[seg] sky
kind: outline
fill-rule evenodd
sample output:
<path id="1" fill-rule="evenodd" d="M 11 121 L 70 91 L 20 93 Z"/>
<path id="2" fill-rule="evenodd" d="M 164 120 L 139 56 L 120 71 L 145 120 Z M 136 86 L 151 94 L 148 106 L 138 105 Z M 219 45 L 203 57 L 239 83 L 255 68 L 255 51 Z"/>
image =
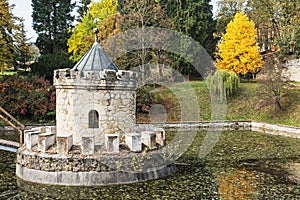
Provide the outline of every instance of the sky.
<path id="1" fill-rule="evenodd" d="M 33 42 L 36 40 L 37 36 L 37 35 L 33 29 L 32 26 L 32 21 L 31 12 L 32 14 L 31 0 L 8 0 L 8 1 L 10 5 L 14 4 L 15 6 L 12 12 L 15 16 L 24 18 L 24 26 L 27 36 L 28 40 L 29 38 L 31 42 Z M 211 0 L 211 4 L 213 5 L 213 13 L 215 14 L 217 10 L 215 9 L 217 8 L 216 4 L 217 0 Z"/>

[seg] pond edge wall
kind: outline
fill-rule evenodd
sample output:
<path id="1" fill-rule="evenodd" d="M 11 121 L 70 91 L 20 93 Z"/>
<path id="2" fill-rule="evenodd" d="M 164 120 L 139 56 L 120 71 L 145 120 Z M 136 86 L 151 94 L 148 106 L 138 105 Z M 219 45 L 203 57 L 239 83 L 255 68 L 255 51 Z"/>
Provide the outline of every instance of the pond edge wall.
<path id="1" fill-rule="evenodd" d="M 281 125 L 255 121 L 247 120 L 234 120 L 230 121 L 217 121 L 211 122 L 207 121 L 199 122 L 187 122 L 165 123 L 161 124 L 159 123 L 155 123 L 149 124 L 160 128 L 164 128 L 170 131 L 180 130 L 181 131 L 187 131 L 194 130 L 199 128 L 205 130 L 209 128 L 219 130 L 229 131 L 233 130 L 248 131 L 254 131 L 263 133 L 267 134 L 278 135 L 300 139 L 300 127 L 296 127 L 285 125 Z M 52 126 L 55 124 L 32 124 L 30 125 L 26 125 L 26 128 L 31 128 L 45 126 Z M 4 125 L 0 125 L 0 131 L 15 131 L 11 126 Z M 136 126 L 145 126 L 150 125 L 147 123 L 137 123 Z"/>

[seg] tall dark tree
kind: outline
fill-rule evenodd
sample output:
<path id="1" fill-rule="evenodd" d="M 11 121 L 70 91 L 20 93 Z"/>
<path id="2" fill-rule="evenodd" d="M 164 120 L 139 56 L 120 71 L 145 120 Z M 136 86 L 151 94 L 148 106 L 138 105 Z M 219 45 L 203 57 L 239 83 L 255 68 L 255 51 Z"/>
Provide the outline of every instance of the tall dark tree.
<path id="1" fill-rule="evenodd" d="M 210 5 L 210 0 L 160 0 L 161 3 L 167 11 L 168 14 L 172 19 L 174 23 L 176 30 L 192 38 L 200 43 L 209 53 L 213 53 L 215 48 L 216 42 L 213 36 L 215 29 L 216 22 L 213 18 L 212 5 Z"/>
<path id="2" fill-rule="evenodd" d="M 181 33 L 192 38 L 205 48 L 208 53 L 212 55 L 215 50 L 216 46 L 217 40 L 213 35 L 215 31 L 216 22 L 213 18 L 212 7 L 210 4 L 210 0 L 160 0 L 161 4 L 167 11 L 168 16 L 172 19 L 174 25 L 176 30 Z M 178 56 L 174 55 L 172 64 L 173 68 L 179 71 L 184 74 L 190 75 L 191 74 L 198 74 L 195 68 L 186 60 Z M 181 48 L 188 50 L 194 45 L 190 42 L 185 42 Z"/>
<path id="3" fill-rule="evenodd" d="M 32 6 L 33 10 L 32 14 L 33 20 L 33 29 L 37 32 L 38 36 L 36 43 L 42 54 L 53 54 L 63 52 L 67 52 L 67 40 L 70 36 L 70 30 L 72 27 L 72 23 L 74 20 L 74 16 L 70 15 L 75 6 L 75 3 L 71 3 L 71 0 L 32 0 Z"/>
<path id="4" fill-rule="evenodd" d="M 90 4 L 91 2 L 91 0 L 80 0 L 79 3 L 79 5 L 77 5 L 77 9 L 78 7 L 77 11 L 79 15 L 77 19 L 77 21 L 81 22 L 82 20 L 82 19 L 87 12 Z"/>
<path id="5" fill-rule="evenodd" d="M 20 25 L 19 23 L 20 30 L 16 31 L 15 32 L 14 36 L 15 36 L 14 48 L 15 46 L 14 55 L 14 67 L 17 68 L 21 68 L 26 69 L 29 61 L 33 61 L 35 52 L 34 53 L 32 44 L 29 43 L 29 38 L 28 40 L 26 36 L 26 32 L 24 29 L 23 19 L 20 19 Z"/>

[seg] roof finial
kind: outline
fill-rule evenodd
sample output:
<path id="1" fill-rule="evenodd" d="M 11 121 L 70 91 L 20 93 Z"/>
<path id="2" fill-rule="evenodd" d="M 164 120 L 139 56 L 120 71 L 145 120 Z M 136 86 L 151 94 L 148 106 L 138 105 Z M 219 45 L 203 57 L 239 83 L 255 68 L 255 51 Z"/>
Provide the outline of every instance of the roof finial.
<path id="1" fill-rule="evenodd" d="M 94 29 L 95 38 L 95 42 L 98 42 L 98 37 L 99 29 L 97 28 Z"/>

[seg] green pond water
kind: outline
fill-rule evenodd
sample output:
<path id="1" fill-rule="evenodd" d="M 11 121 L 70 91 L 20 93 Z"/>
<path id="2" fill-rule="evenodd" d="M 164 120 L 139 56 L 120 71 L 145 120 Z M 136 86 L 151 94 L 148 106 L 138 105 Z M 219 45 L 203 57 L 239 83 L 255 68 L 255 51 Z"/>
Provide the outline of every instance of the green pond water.
<path id="1" fill-rule="evenodd" d="M 266 135 L 261 133 L 251 132 L 226 132 L 222 133 L 217 143 L 212 151 L 203 160 L 198 157 L 200 147 L 206 133 L 199 131 L 196 136 L 193 143 L 190 147 L 177 161 L 177 172 L 173 175 L 167 178 L 132 184 L 96 187 L 67 187 L 42 185 L 20 182 L 22 189 L 17 187 L 17 181 L 15 175 L 15 153 L 0 150 L 0 199 L 226 199 L 300 199 L 300 140 L 278 136 Z M 171 140 L 175 133 L 167 132 L 167 140 Z"/>

